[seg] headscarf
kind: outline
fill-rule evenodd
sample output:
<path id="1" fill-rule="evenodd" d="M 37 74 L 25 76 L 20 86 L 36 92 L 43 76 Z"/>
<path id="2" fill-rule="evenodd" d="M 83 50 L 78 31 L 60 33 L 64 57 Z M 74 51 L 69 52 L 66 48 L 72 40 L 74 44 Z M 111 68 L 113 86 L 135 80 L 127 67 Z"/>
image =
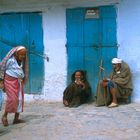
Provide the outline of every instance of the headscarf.
<path id="1" fill-rule="evenodd" d="M 122 63 L 122 59 L 118 58 L 113 58 L 112 60 L 112 64 L 117 64 Z"/>
<path id="2" fill-rule="evenodd" d="M 16 50 L 16 52 L 17 52 L 23 49 L 25 50 L 27 49 L 23 46 L 18 46 Z"/>
<path id="3" fill-rule="evenodd" d="M 4 79 L 4 76 L 6 68 L 6 64 L 8 60 L 8 59 L 12 57 L 16 51 L 18 51 L 22 49 L 27 49 L 23 46 L 18 46 L 13 48 L 7 53 L 7 54 L 4 58 L 0 63 L 0 78 L 3 79 Z M 27 55 L 26 58 L 23 68 L 25 74 L 25 78 L 23 79 L 27 79 L 28 75 L 28 66 Z"/>

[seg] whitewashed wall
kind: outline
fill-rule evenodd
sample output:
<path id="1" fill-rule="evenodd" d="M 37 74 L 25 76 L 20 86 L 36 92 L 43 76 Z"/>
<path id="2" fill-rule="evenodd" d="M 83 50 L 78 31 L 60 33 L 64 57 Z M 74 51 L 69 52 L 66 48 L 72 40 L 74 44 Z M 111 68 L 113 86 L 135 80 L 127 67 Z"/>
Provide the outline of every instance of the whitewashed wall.
<path id="1" fill-rule="evenodd" d="M 44 38 L 45 52 L 46 52 L 50 60 L 49 62 L 45 62 L 45 77 L 44 94 L 46 99 L 51 100 L 62 100 L 62 95 L 64 88 L 66 84 L 67 65 L 66 62 L 67 61 L 66 54 L 66 46 L 65 48 L 66 40 L 66 22 L 65 9 L 61 7 L 51 7 L 53 8 L 49 8 L 46 13 L 43 14 L 43 20 Z"/>
<path id="2" fill-rule="evenodd" d="M 118 17 L 117 21 L 118 27 L 117 26 L 118 36 L 118 44 L 120 45 L 118 53 L 118 56 L 126 61 L 130 66 L 132 71 L 133 79 L 133 84 L 134 88 L 132 101 L 140 101 L 140 61 L 139 63 L 140 59 L 140 7 L 139 9 L 140 1 L 138 0 L 133 0 L 135 1 L 129 0 L 122 0 L 120 4 L 118 6 Z"/>
<path id="3" fill-rule="evenodd" d="M 49 62 L 45 61 L 45 72 L 44 87 L 42 92 L 42 96 L 25 95 L 25 100 L 40 99 L 44 99 L 50 101 L 58 101 L 62 100 L 63 91 L 66 86 L 67 68 L 67 57 L 65 45 L 66 43 L 66 19 L 65 10 L 66 8 L 83 7 L 91 7 L 105 5 L 116 5 L 118 11 L 117 12 L 118 17 L 117 20 L 117 36 L 119 48 L 118 52 L 118 56 L 125 60 L 131 67 L 132 72 L 133 76 L 134 89 L 133 94 L 133 101 L 140 101 L 140 85 L 139 87 L 140 79 L 140 62 L 139 64 L 140 57 L 139 53 L 140 49 L 140 29 L 139 25 L 140 21 L 140 8 L 139 10 L 140 1 L 138 0 L 133 1 L 129 0 L 84 0 L 59 0 L 55 1 L 43 0 L 41 2 L 37 0 L 15 0 L 9 2 L 8 0 L 3 0 L 0 4 L 0 12 L 24 11 L 43 11 L 43 26 L 42 24 L 44 35 L 44 53 L 47 54 L 50 60 Z M 15 6 L 15 1 L 17 2 Z"/>

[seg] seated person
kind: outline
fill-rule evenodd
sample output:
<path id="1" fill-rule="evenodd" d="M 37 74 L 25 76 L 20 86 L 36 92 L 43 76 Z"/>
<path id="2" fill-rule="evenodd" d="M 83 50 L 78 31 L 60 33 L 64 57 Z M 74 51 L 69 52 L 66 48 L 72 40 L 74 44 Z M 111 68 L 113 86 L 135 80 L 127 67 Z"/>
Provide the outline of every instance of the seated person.
<path id="1" fill-rule="evenodd" d="M 110 102 L 109 100 L 106 102 L 110 103 L 108 102 L 112 103 L 107 107 L 116 107 L 118 106 L 118 102 L 117 98 L 121 98 L 120 97 L 125 95 L 129 96 L 132 92 L 132 84 L 130 68 L 129 67 L 125 62 L 118 58 L 113 58 L 112 61 L 113 66 L 113 70 L 110 76 L 110 79 L 101 81 L 100 85 L 98 85 L 98 88 L 104 88 L 104 90 L 103 92 L 106 92 L 106 97 L 109 97 L 109 94 L 111 94 Z M 102 91 L 101 89 L 97 89 L 97 105 L 101 104 L 101 105 L 105 104 L 100 102 L 101 100 L 101 96 L 103 96 L 99 94 L 103 94 Z"/>
<path id="2" fill-rule="evenodd" d="M 87 102 L 90 99 L 91 95 L 91 88 L 86 78 L 86 73 L 84 71 L 80 70 L 76 70 L 72 75 L 71 80 L 72 78 L 72 81 L 70 85 L 68 85 L 68 88 L 67 86 L 63 93 L 63 104 L 68 107 L 77 107 L 82 104 Z"/>

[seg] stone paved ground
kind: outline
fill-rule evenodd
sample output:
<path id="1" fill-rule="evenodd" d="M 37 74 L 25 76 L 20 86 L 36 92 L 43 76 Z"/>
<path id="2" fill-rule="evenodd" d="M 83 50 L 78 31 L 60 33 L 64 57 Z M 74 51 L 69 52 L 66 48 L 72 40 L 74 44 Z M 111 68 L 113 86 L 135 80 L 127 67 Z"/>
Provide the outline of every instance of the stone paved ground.
<path id="1" fill-rule="evenodd" d="M 126 105 L 120 105 L 119 107 L 110 109 L 106 107 L 95 107 L 94 103 L 89 104 L 85 104 L 77 108 L 67 108 L 63 106 L 61 102 L 53 102 L 51 103 L 43 101 L 34 102 L 25 104 L 25 110 L 20 117 L 27 122 L 20 124 L 16 125 L 12 125 L 13 114 L 9 114 L 9 121 L 10 125 L 8 127 L 4 127 L 0 123 L 0 140 L 140 140 L 140 103 L 133 103 Z M 0 111 L 0 116 L 2 113 Z"/>

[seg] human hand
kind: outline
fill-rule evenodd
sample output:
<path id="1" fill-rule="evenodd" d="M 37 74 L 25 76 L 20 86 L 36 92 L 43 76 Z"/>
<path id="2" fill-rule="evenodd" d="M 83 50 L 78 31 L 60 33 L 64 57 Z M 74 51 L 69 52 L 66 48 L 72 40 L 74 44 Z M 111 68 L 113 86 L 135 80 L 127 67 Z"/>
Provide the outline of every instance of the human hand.
<path id="1" fill-rule="evenodd" d="M 0 89 L 4 89 L 4 85 L 3 81 L 0 81 Z"/>
<path id="2" fill-rule="evenodd" d="M 108 81 L 102 81 L 102 83 L 101 83 L 103 87 L 106 87 L 108 83 Z"/>
<path id="3" fill-rule="evenodd" d="M 82 80 L 78 80 L 77 82 L 76 80 L 76 84 L 82 87 L 82 89 L 85 89 L 85 84 Z"/>
<path id="4" fill-rule="evenodd" d="M 81 79 L 80 78 L 76 78 L 75 81 L 76 84 L 81 85 L 83 83 Z"/>

